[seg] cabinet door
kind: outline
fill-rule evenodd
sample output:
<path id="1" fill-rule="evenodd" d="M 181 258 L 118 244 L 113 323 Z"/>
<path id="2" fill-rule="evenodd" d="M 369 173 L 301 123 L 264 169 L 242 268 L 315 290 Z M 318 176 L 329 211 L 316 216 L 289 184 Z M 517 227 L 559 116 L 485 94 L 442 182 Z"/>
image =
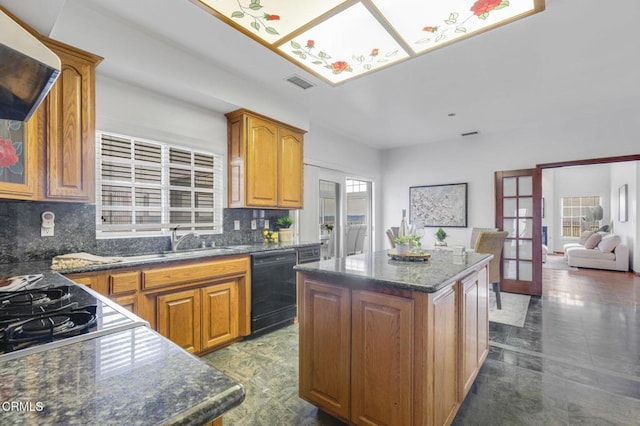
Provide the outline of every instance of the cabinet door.
<path id="1" fill-rule="evenodd" d="M 275 207 L 277 203 L 277 183 L 278 151 L 277 128 L 274 123 L 247 115 L 247 133 L 246 166 L 245 170 L 246 176 L 246 206 L 263 207 Z"/>
<path id="2" fill-rule="evenodd" d="M 235 280 L 206 287 L 201 289 L 202 311 L 202 349 L 205 350 L 234 340 L 239 336 L 238 329 L 238 284 Z"/>
<path id="3" fill-rule="evenodd" d="M 94 79 L 95 65 L 100 59 L 57 42 L 48 40 L 44 42 L 61 58 L 62 66 L 61 73 L 47 97 L 45 121 L 46 125 L 46 143 L 45 162 L 47 176 L 43 199 L 94 202 L 95 170 L 95 144 Z"/>
<path id="4" fill-rule="evenodd" d="M 470 389 L 488 353 L 489 346 L 488 337 L 488 290 L 487 267 L 461 281 L 461 295 L 462 299 L 460 323 L 461 341 L 461 390 L 460 401 L 462 401 Z"/>
<path id="5" fill-rule="evenodd" d="M 111 301 L 112 300 L 121 306 L 133 313 L 136 314 L 138 313 L 137 305 L 137 295 L 133 294 L 129 295 L 115 296 L 111 297 Z"/>
<path id="6" fill-rule="evenodd" d="M 413 384 L 413 346 L 414 342 L 413 329 L 413 300 L 385 294 L 353 290 L 352 295 L 352 328 L 351 421 L 357 424 L 379 424 L 408 425 L 412 424 Z"/>
<path id="7" fill-rule="evenodd" d="M 461 357 L 462 355 L 461 369 L 462 379 L 460 384 L 462 393 L 460 398 L 461 402 L 470 388 L 476 376 L 479 367 L 478 360 L 478 296 L 479 294 L 477 274 L 475 273 L 471 276 L 461 281 L 461 291 L 462 302 L 460 323 L 461 325 Z"/>
<path id="8" fill-rule="evenodd" d="M 0 119 L 0 151 L 3 155 L 0 159 L 0 199 L 32 199 L 36 197 L 36 190 L 39 177 L 37 169 L 38 161 L 37 155 L 39 143 L 38 138 L 36 114 L 28 123 L 16 121 Z"/>
<path id="9" fill-rule="evenodd" d="M 193 353 L 200 351 L 201 332 L 200 329 L 200 293 L 198 289 L 195 289 L 163 295 L 157 297 L 157 329 L 159 333 L 168 338 L 186 350 Z"/>
<path id="10" fill-rule="evenodd" d="M 278 206 L 286 208 L 303 208 L 303 134 L 299 132 L 295 132 L 286 128 L 279 128 L 278 176 Z"/>
<path id="11" fill-rule="evenodd" d="M 431 344 L 431 351 L 434 396 L 433 407 L 433 424 L 439 425 L 444 424 L 450 424 L 458 408 L 458 379 L 459 375 L 458 366 L 458 315 L 455 285 L 451 285 L 435 293 L 430 295 L 432 314 L 431 333 L 433 338 L 428 340 Z"/>
<path id="12" fill-rule="evenodd" d="M 301 276 L 300 281 L 301 306 L 299 310 L 300 336 L 299 375 L 300 379 L 299 388 L 300 396 L 324 410 L 348 422 L 349 418 L 351 339 L 350 294 L 348 289 L 336 286 L 324 284 Z"/>

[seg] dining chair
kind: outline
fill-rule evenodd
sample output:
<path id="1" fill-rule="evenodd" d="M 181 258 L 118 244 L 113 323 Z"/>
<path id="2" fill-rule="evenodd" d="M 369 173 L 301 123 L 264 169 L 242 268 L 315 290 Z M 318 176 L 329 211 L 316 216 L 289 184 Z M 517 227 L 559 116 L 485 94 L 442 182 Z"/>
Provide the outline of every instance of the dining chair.
<path id="1" fill-rule="evenodd" d="M 473 227 L 472 230 L 470 239 L 469 248 L 473 250 L 475 247 L 477 239 L 480 233 L 481 232 L 488 231 L 486 232 L 493 231 L 498 231 L 498 229 L 496 228 L 489 228 Z"/>
<path id="2" fill-rule="evenodd" d="M 501 257 L 505 240 L 508 234 L 508 231 L 481 231 L 478 236 L 474 248 L 475 252 L 494 255 L 493 259 L 489 262 L 488 268 L 489 270 L 489 283 L 491 283 L 496 296 L 496 303 L 497 309 L 501 309 L 500 285 L 502 277 L 501 274 Z"/>
<path id="3" fill-rule="evenodd" d="M 386 232 L 387 237 L 388 237 L 391 247 L 391 248 L 395 248 L 396 247 L 396 243 L 395 241 L 396 237 L 392 230 L 391 229 L 387 229 Z"/>

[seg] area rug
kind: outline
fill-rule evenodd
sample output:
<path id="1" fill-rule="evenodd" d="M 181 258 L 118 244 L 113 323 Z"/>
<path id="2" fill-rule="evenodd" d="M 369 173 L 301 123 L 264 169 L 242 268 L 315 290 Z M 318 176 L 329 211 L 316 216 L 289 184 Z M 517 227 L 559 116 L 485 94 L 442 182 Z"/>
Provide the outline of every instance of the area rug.
<path id="1" fill-rule="evenodd" d="M 560 270 L 575 271 L 580 270 L 576 267 L 572 267 L 567 264 L 567 260 L 561 255 L 547 255 L 547 261 L 543 264 L 543 268 L 548 269 Z"/>
<path id="2" fill-rule="evenodd" d="M 531 296 L 505 292 L 501 292 L 502 309 L 498 310 L 496 304 L 495 294 L 490 288 L 489 311 L 489 321 L 520 327 L 523 327 L 525 322 L 527 312 Z"/>

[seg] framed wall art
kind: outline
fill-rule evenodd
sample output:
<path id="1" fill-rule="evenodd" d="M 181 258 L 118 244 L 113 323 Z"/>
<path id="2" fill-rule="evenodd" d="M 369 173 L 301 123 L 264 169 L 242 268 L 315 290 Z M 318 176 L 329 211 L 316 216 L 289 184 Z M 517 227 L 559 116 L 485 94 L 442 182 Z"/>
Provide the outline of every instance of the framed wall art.
<path id="1" fill-rule="evenodd" d="M 628 218 L 627 211 L 627 183 L 619 187 L 619 222 L 627 222 Z"/>
<path id="2" fill-rule="evenodd" d="M 467 227 L 467 183 L 421 186 L 410 187 L 410 222 L 418 227 Z"/>

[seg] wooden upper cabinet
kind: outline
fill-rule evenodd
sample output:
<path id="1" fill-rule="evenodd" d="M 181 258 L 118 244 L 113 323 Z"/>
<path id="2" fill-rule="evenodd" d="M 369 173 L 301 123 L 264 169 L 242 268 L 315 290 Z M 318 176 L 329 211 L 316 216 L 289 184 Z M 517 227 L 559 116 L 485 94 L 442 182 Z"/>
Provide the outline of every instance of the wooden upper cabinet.
<path id="1" fill-rule="evenodd" d="M 26 123 L 22 122 L 0 119 L 0 151 L 5 152 L 5 157 L 0 158 L 0 198 L 29 200 L 37 198 L 37 184 L 39 179 L 38 168 L 38 128 L 34 119 Z M 14 155 L 6 156 L 7 152 Z"/>
<path id="2" fill-rule="evenodd" d="M 254 117 L 247 116 L 247 128 L 248 136 L 246 142 L 246 205 L 254 207 L 271 207 L 277 205 L 278 173 L 278 129 L 274 123 Z"/>
<path id="3" fill-rule="evenodd" d="M 303 131 L 246 110 L 238 110 L 226 115 L 228 120 L 228 207 L 244 207 L 298 209 L 303 207 Z"/>
<path id="4" fill-rule="evenodd" d="M 283 127 L 279 132 L 278 157 L 278 206 L 290 208 L 302 208 L 303 204 L 303 134 Z"/>
<path id="5" fill-rule="evenodd" d="M 95 202 L 95 68 L 102 58 L 56 41 L 44 38 L 43 42 L 60 57 L 62 65 L 61 74 L 48 95 L 44 104 L 38 112 L 38 119 L 43 139 L 42 148 L 42 163 L 45 173 L 39 199 L 55 201 Z"/>

